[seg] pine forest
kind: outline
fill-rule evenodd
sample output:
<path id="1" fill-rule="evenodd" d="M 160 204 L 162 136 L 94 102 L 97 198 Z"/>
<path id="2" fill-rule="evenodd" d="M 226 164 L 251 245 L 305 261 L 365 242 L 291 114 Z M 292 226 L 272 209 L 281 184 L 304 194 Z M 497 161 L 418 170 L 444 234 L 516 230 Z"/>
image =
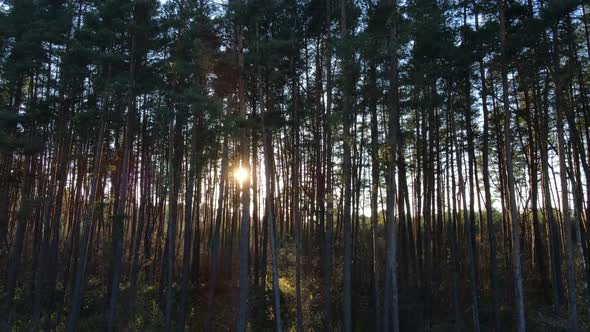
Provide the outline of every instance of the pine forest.
<path id="1" fill-rule="evenodd" d="M 590 0 L 0 0 L 0 331 L 363 331 L 590 331 Z"/>

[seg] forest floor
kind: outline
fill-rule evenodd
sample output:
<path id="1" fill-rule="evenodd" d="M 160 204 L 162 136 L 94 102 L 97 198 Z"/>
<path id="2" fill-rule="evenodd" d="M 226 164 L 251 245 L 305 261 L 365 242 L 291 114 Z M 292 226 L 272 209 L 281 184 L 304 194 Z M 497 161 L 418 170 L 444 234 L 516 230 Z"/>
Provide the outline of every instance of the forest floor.
<path id="1" fill-rule="evenodd" d="M 430 299 L 432 304 L 430 321 L 426 319 L 426 312 L 421 304 L 425 302 L 418 285 L 401 277 L 401 282 L 411 286 L 400 289 L 400 320 L 402 331 L 456 331 L 450 296 L 450 286 L 434 276 L 433 281 L 438 287 L 432 290 L 435 295 Z M 164 296 L 159 283 L 140 278 L 138 297 L 132 306 L 128 305 L 130 285 L 126 280 L 121 285 L 121 304 L 119 308 L 119 319 L 125 321 L 126 331 L 164 331 Z M 236 249 L 234 254 L 221 257 L 220 269 L 212 307 L 211 326 L 213 331 L 233 331 L 237 313 L 239 257 Z M 304 248 L 301 260 L 301 289 L 304 331 L 323 331 L 324 285 L 321 269 L 320 253 Z M 294 331 L 296 323 L 296 270 L 295 241 L 291 238 L 285 238 L 280 243 L 278 255 L 281 304 L 281 315 L 284 331 Z M 530 286 L 526 288 L 527 327 L 528 331 L 567 331 L 567 311 L 565 307 L 556 309 L 547 304 L 541 287 Z M 94 271 L 87 282 L 79 328 L 80 331 L 103 331 L 106 327 L 105 318 L 108 296 L 105 271 Z M 371 294 L 371 270 L 366 268 L 368 262 L 356 262 L 357 267 L 353 276 L 353 312 L 356 331 L 375 331 L 376 311 Z M 251 286 L 249 304 L 249 331 L 273 331 L 275 326 L 272 296 L 272 269 L 268 265 L 266 288 Z M 189 294 L 190 311 L 187 324 L 190 331 L 201 331 L 206 312 L 209 287 L 209 263 L 207 254 L 201 254 L 200 287 Z M 20 284 L 15 297 L 15 331 L 29 331 L 32 299 L 22 295 L 34 293 L 25 290 L 31 285 Z M 341 330 L 342 310 L 342 267 L 341 260 L 335 255 L 331 301 L 333 313 L 333 326 L 336 331 Z M 502 296 L 504 300 L 501 308 L 502 326 L 505 331 L 511 331 L 514 320 L 513 308 L 509 300 L 512 279 L 509 274 L 504 273 L 500 283 L 505 290 Z M 480 313 L 481 331 L 492 331 L 492 326 L 489 295 L 482 295 L 480 299 Z M 46 318 L 42 321 L 47 330 L 64 331 L 68 307 L 51 316 L 51 324 Z M 471 330 L 471 307 L 467 306 L 461 310 L 464 330 Z M 460 303 L 469 303 L 468 280 L 461 280 L 460 293 Z M 587 312 L 579 312 L 582 331 L 590 331 Z M 539 283 L 532 271 L 525 271 L 525 284 L 534 285 Z M 448 264 L 440 263 L 436 270 L 439 276 L 449 273 Z M 485 275 L 480 281 L 483 294 L 490 294 L 485 288 L 488 281 Z M 58 285 L 57 298 L 61 298 L 55 305 L 63 302 L 63 285 Z M 180 285 L 178 281 L 174 285 L 175 299 L 180 299 Z M 579 292 L 579 308 L 584 308 L 582 296 L 583 292 Z M 335 243 L 336 253 L 340 252 L 340 243 Z M 584 284 L 580 279 L 578 289 L 583 290 Z"/>

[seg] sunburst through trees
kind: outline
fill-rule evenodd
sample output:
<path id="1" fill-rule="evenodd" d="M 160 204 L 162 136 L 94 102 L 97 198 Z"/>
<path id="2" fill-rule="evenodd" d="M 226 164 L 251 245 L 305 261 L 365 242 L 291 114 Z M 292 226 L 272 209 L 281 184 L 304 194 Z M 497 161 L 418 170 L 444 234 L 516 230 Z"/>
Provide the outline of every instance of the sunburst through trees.
<path id="1" fill-rule="evenodd" d="M 173 0 L 0 0 L 0 331 L 273 331 L 590 331 L 590 6 L 583 0 Z"/>

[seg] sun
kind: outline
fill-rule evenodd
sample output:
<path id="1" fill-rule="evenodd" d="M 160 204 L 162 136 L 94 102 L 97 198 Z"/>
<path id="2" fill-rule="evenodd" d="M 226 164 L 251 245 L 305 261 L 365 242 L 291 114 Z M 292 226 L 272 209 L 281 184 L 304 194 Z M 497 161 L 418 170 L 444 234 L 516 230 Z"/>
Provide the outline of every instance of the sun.
<path id="1" fill-rule="evenodd" d="M 234 172 L 234 177 L 239 183 L 241 187 L 245 181 L 246 182 L 248 179 L 249 174 L 247 169 L 241 166 L 240 166 L 236 168 Z"/>

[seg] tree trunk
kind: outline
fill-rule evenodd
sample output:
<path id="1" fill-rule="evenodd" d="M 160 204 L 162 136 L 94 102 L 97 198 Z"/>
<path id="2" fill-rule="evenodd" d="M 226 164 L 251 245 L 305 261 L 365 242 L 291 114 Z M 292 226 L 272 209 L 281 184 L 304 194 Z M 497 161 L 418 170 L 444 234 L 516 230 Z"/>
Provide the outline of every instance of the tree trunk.
<path id="1" fill-rule="evenodd" d="M 135 76 L 136 38 L 133 32 L 131 39 L 131 46 L 129 72 L 130 79 L 128 109 L 125 127 L 125 134 L 123 150 L 123 158 L 119 172 L 119 179 L 118 190 L 119 196 L 115 208 L 115 214 L 113 217 L 112 234 L 113 256 L 111 292 L 107 321 L 108 330 L 112 331 L 117 329 L 117 308 L 119 292 L 119 286 L 121 274 L 121 263 L 123 251 L 124 231 L 124 221 L 127 217 L 125 213 L 127 192 L 128 188 L 129 164 L 134 137 L 135 111 L 135 97 L 133 88 Z"/>
<path id="2" fill-rule="evenodd" d="M 343 87 L 343 109 L 342 113 L 343 121 L 343 162 L 342 171 L 343 193 L 343 243 L 344 249 L 343 266 L 343 275 L 344 293 L 343 303 L 344 307 L 343 328 L 345 332 L 352 332 L 352 304 L 351 300 L 352 296 L 351 279 L 352 251 L 351 216 L 351 202 L 352 198 L 351 177 L 352 172 L 351 157 L 351 146 L 352 142 L 351 127 L 353 121 L 352 116 L 352 98 L 353 88 L 351 78 L 352 55 L 349 44 L 344 43 L 342 63 Z M 347 0 L 341 0 L 341 28 L 342 38 L 347 41 L 350 36 L 347 25 Z"/>
<path id="3" fill-rule="evenodd" d="M 562 202 L 562 209 L 561 213 L 563 219 L 565 236 L 566 274 L 568 294 L 568 304 L 569 316 L 568 321 L 570 331 L 579 331 L 579 324 L 577 314 L 577 302 L 575 272 L 573 242 L 573 228 L 570 217 L 566 159 L 565 153 L 564 122 L 564 116 L 563 103 L 565 102 L 562 97 L 563 92 L 561 84 L 559 58 L 558 54 L 559 50 L 557 26 L 553 26 L 553 31 L 553 54 L 555 93 L 556 99 L 557 127 L 558 150 L 560 181 Z"/>
<path id="4" fill-rule="evenodd" d="M 242 217 L 240 231 L 240 241 L 239 243 L 240 257 L 239 297 L 237 323 L 237 331 L 240 332 L 246 331 L 247 313 L 247 305 L 249 285 L 249 272 L 248 267 L 249 245 L 250 207 L 250 182 L 248 178 L 241 185 L 241 191 Z M 243 36 L 239 26 L 237 32 L 237 48 L 239 75 L 238 93 L 239 105 L 239 115 L 244 122 L 247 119 L 245 93 L 245 85 L 243 69 L 244 68 L 243 49 Z M 249 158 L 249 131 L 247 125 L 242 129 L 240 145 L 240 152 L 241 166 L 245 171 L 246 174 L 250 175 Z"/>
<path id="5" fill-rule="evenodd" d="M 511 113 L 509 101 L 507 70 L 507 65 L 508 59 L 506 55 L 506 24 L 504 0 L 499 0 L 498 5 L 500 20 L 500 30 L 501 50 L 502 58 L 501 67 L 504 120 L 504 154 L 506 167 L 507 187 L 507 192 L 509 196 L 509 214 L 512 226 L 512 256 L 514 279 L 516 310 L 516 327 L 517 331 L 522 332 L 526 331 L 525 322 L 525 314 L 524 299 L 523 280 L 521 267 L 520 250 L 520 225 L 518 212 L 516 202 L 512 158 L 511 135 Z"/>
<path id="6" fill-rule="evenodd" d="M 480 79 L 481 81 L 481 94 L 483 114 L 483 121 L 482 174 L 484 190 L 486 217 L 486 222 L 488 231 L 490 275 L 492 318 L 494 325 L 495 332 L 501 332 L 501 327 L 499 309 L 498 263 L 497 262 L 497 245 L 493 215 L 489 166 L 489 152 L 490 148 L 489 143 L 489 113 L 487 101 L 487 90 L 485 69 L 485 65 L 482 54 L 478 55 Z M 474 14 L 476 31 L 479 31 L 479 15 L 477 11 L 478 6 L 474 3 L 475 12 Z"/>

